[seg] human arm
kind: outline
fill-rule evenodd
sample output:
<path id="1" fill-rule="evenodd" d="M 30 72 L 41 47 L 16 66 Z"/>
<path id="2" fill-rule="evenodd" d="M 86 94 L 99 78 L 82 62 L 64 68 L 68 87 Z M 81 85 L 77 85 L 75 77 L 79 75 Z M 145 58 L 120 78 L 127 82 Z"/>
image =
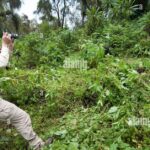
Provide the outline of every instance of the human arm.
<path id="1" fill-rule="evenodd" d="M 7 66 L 9 61 L 10 55 L 10 51 L 14 50 L 13 49 L 13 43 L 9 35 L 7 34 L 9 33 L 3 33 L 2 42 L 2 48 L 0 54 L 0 68 L 8 67 Z"/>

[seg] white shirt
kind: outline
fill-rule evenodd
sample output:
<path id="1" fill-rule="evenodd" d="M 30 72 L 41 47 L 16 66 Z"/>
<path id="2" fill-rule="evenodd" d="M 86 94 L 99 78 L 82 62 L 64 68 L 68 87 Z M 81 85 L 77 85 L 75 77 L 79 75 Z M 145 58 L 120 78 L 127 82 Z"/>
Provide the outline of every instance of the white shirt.
<path id="1" fill-rule="evenodd" d="M 7 66 L 9 61 L 9 54 L 10 56 L 9 52 L 9 48 L 8 47 L 4 47 L 4 45 L 1 50 L 0 57 L 0 68 L 3 68 Z"/>

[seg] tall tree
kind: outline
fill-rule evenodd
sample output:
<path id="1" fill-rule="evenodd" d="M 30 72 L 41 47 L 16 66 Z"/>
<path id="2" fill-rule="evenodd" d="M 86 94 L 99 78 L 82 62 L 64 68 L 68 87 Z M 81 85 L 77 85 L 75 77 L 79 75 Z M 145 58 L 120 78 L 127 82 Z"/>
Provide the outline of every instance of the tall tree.
<path id="1" fill-rule="evenodd" d="M 37 7 L 37 10 L 33 13 L 41 14 L 42 14 L 41 20 L 42 18 L 42 20 L 51 21 L 53 19 L 52 12 L 52 6 L 50 1 L 48 0 L 39 0 Z"/>
<path id="2" fill-rule="evenodd" d="M 115 18 L 117 17 L 119 19 L 124 18 L 128 18 L 134 14 L 135 13 L 139 12 L 143 13 L 144 12 L 150 8 L 150 0 L 78 0 L 76 1 L 80 2 L 81 8 L 82 23 L 83 25 L 85 21 L 85 17 L 87 16 L 87 10 L 91 10 L 92 8 L 93 7 L 100 11 L 104 11 L 103 12 L 106 16 L 111 18 Z"/>
<path id="3" fill-rule="evenodd" d="M 12 11 L 15 9 L 19 9 L 21 7 L 22 1 L 20 0 L 7 0 L 9 1 L 5 1 L 10 5 L 7 5 L 11 8 L 8 8 Z"/>
<path id="4" fill-rule="evenodd" d="M 81 8 L 82 12 L 81 10 L 82 20 L 82 24 L 83 26 L 84 22 L 87 10 L 88 7 L 87 0 L 82 0 L 81 3 Z"/>
<path id="5" fill-rule="evenodd" d="M 52 2 L 53 6 L 53 11 L 56 13 L 57 17 L 57 24 L 60 28 L 61 24 L 60 8 L 61 0 L 53 0 L 53 4 Z"/>
<path id="6" fill-rule="evenodd" d="M 63 28 L 65 24 L 65 20 L 66 16 L 70 13 L 70 7 L 72 3 L 71 2 L 73 1 L 69 0 L 52 0 L 52 8 L 55 16 L 56 13 L 57 23 L 58 26 Z"/>
<path id="7" fill-rule="evenodd" d="M 63 28 L 65 20 L 66 12 L 66 6 L 67 8 L 66 4 L 66 0 L 64 0 L 63 6 L 64 5 L 62 12 L 62 20 L 61 27 Z"/>
<path id="8" fill-rule="evenodd" d="M 40 18 L 44 21 L 45 20 L 50 22 L 53 21 L 57 23 L 55 23 L 58 27 L 62 27 L 63 28 L 65 24 L 65 20 L 67 15 L 68 15 L 70 11 L 70 7 L 72 4 L 72 0 L 39 0 L 37 8 L 38 9 L 34 12 L 36 13 L 44 15 Z"/>
<path id="9" fill-rule="evenodd" d="M 97 9 L 101 7 L 101 0 L 78 0 L 76 1 L 80 2 L 81 8 L 82 23 L 82 26 L 84 24 L 86 15 L 87 15 L 87 10 L 89 10 L 93 7 L 95 7 Z"/>
<path id="10" fill-rule="evenodd" d="M 0 23 L 1 31 L 1 33 L 3 29 L 4 30 L 5 25 L 8 24 L 7 21 L 9 22 L 11 19 L 11 22 L 9 23 L 13 23 L 13 27 L 14 26 L 16 31 L 18 31 L 19 27 L 19 17 L 14 11 L 15 9 L 19 9 L 21 7 L 22 1 L 20 0 L 6 0 L 8 1 L 4 0 L 0 0 L 0 20 L 4 20 L 3 21 L 3 22 L 1 21 Z M 9 25 L 12 26 L 11 24 Z"/>

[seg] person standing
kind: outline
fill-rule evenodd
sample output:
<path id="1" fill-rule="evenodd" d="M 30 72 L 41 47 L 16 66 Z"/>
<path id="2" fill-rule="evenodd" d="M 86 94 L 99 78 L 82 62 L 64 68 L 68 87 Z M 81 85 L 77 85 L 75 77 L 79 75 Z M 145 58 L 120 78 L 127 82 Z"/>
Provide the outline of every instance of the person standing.
<path id="1" fill-rule="evenodd" d="M 32 127 L 31 120 L 29 114 L 12 103 L 1 98 L 0 99 L 0 121 L 4 122 L 8 122 L 17 129 L 17 130 L 22 136 L 22 137 L 28 141 L 30 146 L 35 150 L 41 150 L 44 146 L 49 144 L 52 142 L 51 139 L 49 139 L 45 142 L 35 133 Z M 13 46 L 13 41 L 10 36 L 7 32 L 4 32 L 2 38 L 2 47 L 0 53 L 0 67 L 1 69 L 7 67 L 9 60 L 11 52 L 12 53 L 14 45 Z"/>

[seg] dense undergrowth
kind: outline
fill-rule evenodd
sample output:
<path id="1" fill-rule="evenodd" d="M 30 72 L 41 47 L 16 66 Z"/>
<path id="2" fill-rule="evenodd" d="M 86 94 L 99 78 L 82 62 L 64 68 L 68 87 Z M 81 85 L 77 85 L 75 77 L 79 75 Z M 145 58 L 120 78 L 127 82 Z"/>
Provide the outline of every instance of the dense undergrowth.
<path id="1" fill-rule="evenodd" d="M 46 33 L 32 33 L 23 37 L 17 41 L 10 68 L 9 70 L 1 70 L 0 79 L 0 94 L 4 98 L 14 103 L 25 110 L 30 114 L 33 121 L 33 126 L 36 132 L 44 139 L 50 136 L 54 137 L 54 143 L 45 149 L 56 150 L 137 150 L 149 150 L 150 144 L 150 124 L 138 125 L 130 125 L 131 118 L 149 118 L 150 110 L 150 63 L 149 59 L 150 55 L 150 34 L 148 30 L 150 12 L 136 21 L 123 21 L 119 23 L 106 23 L 106 26 L 97 29 L 90 36 L 86 28 L 73 31 L 65 30 L 50 31 Z M 28 149 L 28 145 L 18 134 L 15 130 L 9 127 L 2 125 L 4 127 L 0 129 L 0 149 L 15 150 L 24 149 Z M 63 65 L 66 58 L 77 60 L 83 60 L 87 61 L 88 69 L 70 68 L 64 68 Z"/>

